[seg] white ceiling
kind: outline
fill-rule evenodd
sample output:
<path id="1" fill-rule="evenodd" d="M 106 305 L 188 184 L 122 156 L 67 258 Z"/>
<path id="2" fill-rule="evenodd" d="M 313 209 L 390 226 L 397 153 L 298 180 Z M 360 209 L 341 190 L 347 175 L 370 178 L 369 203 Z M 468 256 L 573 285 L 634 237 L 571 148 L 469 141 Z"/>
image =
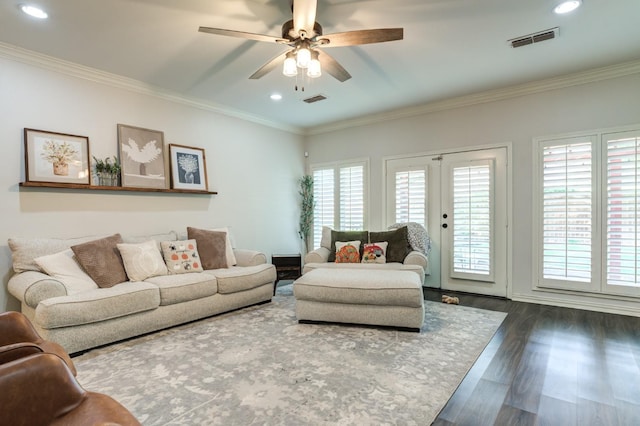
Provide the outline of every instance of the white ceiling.
<path id="1" fill-rule="evenodd" d="M 327 74 L 307 83 L 304 92 L 294 91 L 295 79 L 284 77 L 278 69 L 259 80 L 248 80 L 249 76 L 266 62 L 287 49 L 280 45 L 201 33 L 197 27 L 206 26 L 280 36 L 282 23 L 292 18 L 289 0 L 32 0 L 49 13 L 49 19 L 40 21 L 22 14 L 18 6 L 30 0 L 3 0 L 0 4 L 0 41 L 26 49 L 157 86 L 190 99 L 196 99 L 268 121 L 302 129 L 307 129 L 338 121 L 485 91 L 634 60 L 640 59 L 640 0 L 585 0 L 581 8 L 565 16 L 553 14 L 554 0 L 318 0 L 317 20 L 323 27 L 324 34 L 362 29 L 404 27 L 404 40 L 356 47 L 335 47 L 328 52 L 354 77 L 342 84 Z M 559 26 L 559 38 L 513 50 L 506 40 Z M 329 99 L 313 104 L 303 103 L 302 98 L 324 94 Z M 273 92 L 280 92 L 284 98 L 276 103 L 268 97 Z"/>

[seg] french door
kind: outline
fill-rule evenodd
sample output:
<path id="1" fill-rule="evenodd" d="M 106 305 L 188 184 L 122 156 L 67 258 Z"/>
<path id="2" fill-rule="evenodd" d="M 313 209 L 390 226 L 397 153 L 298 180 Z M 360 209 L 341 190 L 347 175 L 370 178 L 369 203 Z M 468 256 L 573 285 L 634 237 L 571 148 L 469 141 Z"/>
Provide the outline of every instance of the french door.
<path id="1" fill-rule="evenodd" d="M 440 268 L 440 285 L 442 289 L 505 297 L 507 296 L 507 247 L 508 227 L 507 196 L 507 168 L 506 147 L 448 154 L 437 157 L 434 166 L 439 167 L 440 197 L 431 204 L 430 211 L 438 217 L 439 224 Z"/>

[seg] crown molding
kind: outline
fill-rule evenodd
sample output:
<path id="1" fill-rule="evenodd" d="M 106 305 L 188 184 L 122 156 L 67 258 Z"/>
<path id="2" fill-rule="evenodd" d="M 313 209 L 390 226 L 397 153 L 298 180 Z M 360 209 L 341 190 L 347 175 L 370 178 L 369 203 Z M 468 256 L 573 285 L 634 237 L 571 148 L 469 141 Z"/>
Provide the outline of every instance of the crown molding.
<path id="1" fill-rule="evenodd" d="M 344 129 L 404 118 L 412 117 L 431 113 L 514 98 L 579 85 L 591 83 L 625 76 L 640 73 L 640 60 L 636 60 L 619 64 L 565 75 L 502 88 L 433 102 L 413 107 L 403 108 L 346 120 L 331 123 L 324 125 L 306 128 L 305 135 L 316 135 Z"/>
<path id="2" fill-rule="evenodd" d="M 77 78 L 137 93 L 155 97 L 164 100 L 204 110 L 255 123 L 296 134 L 304 133 L 301 128 L 267 120 L 258 116 L 252 115 L 217 104 L 203 101 L 196 98 L 187 97 L 178 93 L 174 92 L 133 79 L 106 72 L 25 49 L 6 43 L 0 42 L 0 57 Z"/>

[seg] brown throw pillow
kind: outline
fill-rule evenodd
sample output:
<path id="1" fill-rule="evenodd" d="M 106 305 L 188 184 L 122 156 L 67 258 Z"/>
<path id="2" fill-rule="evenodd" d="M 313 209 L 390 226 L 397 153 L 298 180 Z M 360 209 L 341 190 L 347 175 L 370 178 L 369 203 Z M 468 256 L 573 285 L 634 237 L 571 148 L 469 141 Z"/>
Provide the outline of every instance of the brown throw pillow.
<path id="1" fill-rule="evenodd" d="M 123 242 L 119 233 L 115 235 L 81 244 L 72 246 L 71 249 L 74 253 L 78 262 L 89 276 L 94 280 L 99 287 L 104 288 L 110 287 L 128 280 L 124 266 L 117 244 Z"/>
<path id="2" fill-rule="evenodd" d="M 370 232 L 370 241 L 372 242 L 387 241 L 388 243 L 386 254 L 386 262 L 397 262 L 402 263 L 407 255 L 411 252 L 412 249 L 408 239 L 408 228 L 405 226 L 395 230 L 379 232 Z"/>
<path id="3" fill-rule="evenodd" d="M 327 262 L 335 262 L 336 256 L 336 250 L 335 241 L 353 241 L 355 240 L 363 242 L 363 243 L 369 241 L 368 232 L 366 231 L 339 231 L 331 230 L 331 245 L 329 257 Z M 361 244 L 359 252 L 361 258 L 362 255 L 362 250 L 363 244 Z"/>
<path id="4" fill-rule="evenodd" d="M 187 229 L 188 239 L 192 239 L 196 240 L 197 247 L 201 262 L 204 270 L 227 268 L 226 249 L 226 241 L 227 233 L 189 227 Z"/>

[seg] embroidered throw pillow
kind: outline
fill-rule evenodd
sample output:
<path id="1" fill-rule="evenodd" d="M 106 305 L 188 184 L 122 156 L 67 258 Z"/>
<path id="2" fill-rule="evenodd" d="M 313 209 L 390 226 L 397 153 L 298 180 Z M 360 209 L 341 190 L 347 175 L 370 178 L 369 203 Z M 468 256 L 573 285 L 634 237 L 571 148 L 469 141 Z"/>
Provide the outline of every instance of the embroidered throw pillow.
<path id="1" fill-rule="evenodd" d="M 122 243 L 122 239 L 119 233 L 112 236 L 72 246 L 71 248 L 75 255 L 78 262 L 87 273 L 100 288 L 107 288 L 123 282 L 127 282 L 127 276 L 121 256 L 117 247 L 117 243 Z"/>
<path id="2" fill-rule="evenodd" d="M 202 272 L 203 270 L 197 248 L 196 240 L 192 239 L 191 240 L 175 241 L 165 241 L 161 242 L 161 246 L 163 255 L 169 274 L 177 274 L 195 272 Z"/>
<path id="3" fill-rule="evenodd" d="M 335 241 L 336 250 L 335 259 L 335 263 L 360 263 L 360 254 L 359 249 L 361 242 L 359 241 L 353 241 L 345 242 Z"/>
<path id="4" fill-rule="evenodd" d="M 151 240 L 141 243 L 130 243 L 132 244 L 123 243 L 117 244 L 118 249 L 122 257 L 126 273 L 130 281 L 142 281 L 150 277 L 167 274 L 167 268 L 157 245 L 157 241 Z"/>
<path id="5" fill-rule="evenodd" d="M 364 245 L 362 260 L 362 263 L 386 263 L 386 251 L 388 242 L 378 242 L 374 243 L 369 243 Z"/>
<path id="6" fill-rule="evenodd" d="M 336 247 L 335 242 L 340 241 L 344 242 L 347 241 L 356 241 L 369 242 L 369 235 L 368 231 L 339 231 L 331 230 L 331 242 L 330 251 L 329 255 L 328 262 L 335 262 Z"/>

